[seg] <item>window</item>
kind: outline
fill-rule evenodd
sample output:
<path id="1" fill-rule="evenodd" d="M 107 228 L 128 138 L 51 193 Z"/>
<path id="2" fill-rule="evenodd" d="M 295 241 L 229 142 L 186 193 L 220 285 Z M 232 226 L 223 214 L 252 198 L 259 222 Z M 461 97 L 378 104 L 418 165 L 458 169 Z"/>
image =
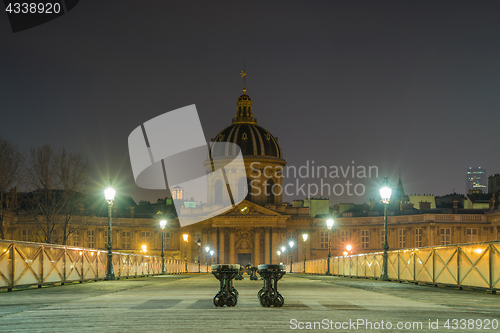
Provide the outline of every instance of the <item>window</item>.
<path id="1" fill-rule="evenodd" d="M 467 228 L 466 233 L 467 238 L 466 242 L 468 243 L 477 242 L 478 240 L 477 228 Z"/>
<path id="2" fill-rule="evenodd" d="M 451 244 L 451 229 L 449 228 L 441 228 L 440 231 L 441 241 L 441 245 L 447 245 Z"/>
<path id="3" fill-rule="evenodd" d="M 215 200 L 215 204 L 222 204 L 222 181 L 219 179 L 217 179 L 215 183 L 214 190 L 215 188 L 215 194 L 214 198 Z"/>
<path id="4" fill-rule="evenodd" d="M 72 245 L 75 246 L 79 246 L 79 238 L 80 234 L 79 230 L 74 230 L 72 240 Z"/>
<path id="5" fill-rule="evenodd" d="M 95 246 L 95 231 L 93 230 L 89 230 L 88 233 L 88 247 L 90 248 L 94 248 Z"/>
<path id="6" fill-rule="evenodd" d="M 164 249 L 170 249 L 170 234 L 169 232 L 165 232 L 164 235 Z"/>
<path id="7" fill-rule="evenodd" d="M 398 233 L 399 235 L 398 239 L 399 241 L 399 248 L 405 248 L 406 246 L 406 230 L 404 229 L 399 229 Z"/>
<path id="8" fill-rule="evenodd" d="M 150 232 L 148 231 L 142 231 L 141 234 L 141 247 L 144 244 L 148 245 L 149 244 Z"/>
<path id="9" fill-rule="evenodd" d="M 415 231 L 415 246 L 418 247 L 422 247 L 422 229 L 420 228 L 416 228 Z"/>
<path id="10" fill-rule="evenodd" d="M 341 242 L 342 245 L 350 242 L 350 231 L 348 230 L 341 230 L 340 234 Z"/>
<path id="11" fill-rule="evenodd" d="M 369 247 L 369 230 L 362 230 L 361 233 L 361 244 L 363 249 L 368 249 Z"/>
<path id="12" fill-rule="evenodd" d="M 323 249 L 327 249 L 328 247 L 328 231 L 320 231 L 320 248 Z"/>
<path id="13" fill-rule="evenodd" d="M 267 204 L 274 204 L 275 200 L 275 195 L 274 190 L 275 192 L 274 185 L 274 181 L 271 179 L 267 181 L 266 192 L 267 200 Z"/>
<path id="14" fill-rule="evenodd" d="M 246 177 L 243 177 L 239 179 L 238 184 L 238 201 L 241 201 L 245 199 L 248 199 L 248 194 L 250 191 L 249 187 L 247 190 L 248 190 L 246 197 L 245 194 L 245 187 L 248 182 Z"/>
<path id="15" fill-rule="evenodd" d="M 31 230 L 26 229 L 22 229 L 21 234 L 21 240 L 24 241 L 31 241 L 32 237 L 32 233 Z"/>
<path id="16" fill-rule="evenodd" d="M 122 232 L 122 249 L 129 249 L 131 248 L 130 243 L 130 232 Z"/>
<path id="17" fill-rule="evenodd" d="M 380 232 L 381 239 L 380 240 L 381 244 L 381 248 L 383 248 L 385 240 L 384 235 L 385 237 L 385 231 L 383 228 Z"/>

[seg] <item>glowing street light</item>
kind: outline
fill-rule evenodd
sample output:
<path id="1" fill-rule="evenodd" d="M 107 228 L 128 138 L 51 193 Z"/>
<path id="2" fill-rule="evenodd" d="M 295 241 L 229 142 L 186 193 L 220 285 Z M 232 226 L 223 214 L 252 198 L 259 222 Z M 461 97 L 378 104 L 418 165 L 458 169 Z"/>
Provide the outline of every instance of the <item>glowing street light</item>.
<path id="1" fill-rule="evenodd" d="M 168 221 L 164 219 L 160 221 L 161 232 L 162 244 L 161 256 L 162 258 L 162 275 L 166 275 L 165 267 L 164 252 L 164 229 L 166 226 L 167 222 Z"/>
<path id="2" fill-rule="evenodd" d="M 207 245 L 205 248 L 206 254 L 206 265 L 207 269 L 206 271 L 208 274 L 208 256 L 210 249 Z"/>
<path id="3" fill-rule="evenodd" d="M 391 197 L 392 191 L 389 185 L 387 177 L 384 180 L 383 186 L 380 190 L 381 201 L 384 205 L 384 243 L 383 248 L 384 252 L 383 255 L 383 259 L 382 274 L 380 279 L 385 281 L 388 280 L 388 252 L 389 248 L 388 243 L 387 217 L 388 213 L 388 206 Z"/>
<path id="4" fill-rule="evenodd" d="M 198 247 L 198 263 L 199 273 L 201 273 L 201 268 L 200 255 L 201 243 L 201 239 L 198 239 L 197 243 Z"/>
<path id="5" fill-rule="evenodd" d="M 107 257 L 107 261 L 106 280 L 115 280 L 115 277 L 113 267 L 112 256 L 113 258 L 112 249 L 111 225 L 112 215 L 112 207 L 114 200 L 116 192 L 112 187 L 109 187 L 104 190 L 105 199 L 108 204 L 108 242 L 107 246 L 108 252 Z"/>
<path id="6" fill-rule="evenodd" d="M 292 249 L 294 245 L 294 241 L 290 241 L 289 243 L 290 251 L 290 273 L 292 273 L 293 257 L 292 258 L 293 252 L 292 254 Z"/>
<path id="7" fill-rule="evenodd" d="M 147 249 L 147 245 L 145 244 L 144 243 L 141 247 L 143 253 L 146 254 L 148 250 Z"/>
<path id="8" fill-rule="evenodd" d="M 277 251 L 277 255 L 278 253 L 280 264 L 281 262 L 281 251 Z"/>
<path id="9" fill-rule="evenodd" d="M 330 268 L 331 250 L 331 230 L 334 224 L 334 220 L 330 218 L 326 221 L 328 232 L 328 253 L 327 268 L 326 275 L 330 275 Z"/>
<path id="10" fill-rule="evenodd" d="M 352 247 L 351 245 L 347 245 L 346 248 L 346 249 L 349 253 L 350 251 L 351 253 Z"/>

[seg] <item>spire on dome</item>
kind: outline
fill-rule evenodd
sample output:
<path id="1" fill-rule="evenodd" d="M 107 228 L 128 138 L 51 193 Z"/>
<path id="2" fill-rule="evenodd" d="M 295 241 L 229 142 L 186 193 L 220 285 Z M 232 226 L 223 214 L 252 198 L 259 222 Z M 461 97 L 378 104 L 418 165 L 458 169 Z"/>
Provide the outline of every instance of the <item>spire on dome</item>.
<path id="1" fill-rule="evenodd" d="M 237 111 L 236 118 L 233 118 L 233 123 L 249 123 L 256 124 L 257 122 L 253 116 L 252 109 L 252 102 L 250 97 L 246 93 L 246 73 L 244 69 L 240 74 L 244 81 L 243 94 L 238 98 L 237 105 Z"/>

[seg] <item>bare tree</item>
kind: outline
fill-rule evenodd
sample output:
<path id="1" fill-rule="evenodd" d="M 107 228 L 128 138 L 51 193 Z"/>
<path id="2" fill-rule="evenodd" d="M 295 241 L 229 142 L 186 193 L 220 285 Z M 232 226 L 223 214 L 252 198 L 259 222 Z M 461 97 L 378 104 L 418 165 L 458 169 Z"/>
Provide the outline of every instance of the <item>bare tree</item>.
<path id="1" fill-rule="evenodd" d="M 0 239 L 5 239 L 4 224 L 6 209 L 10 209 L 6 202 L 4 208 L 4 193 L 19 183 L 21 171 L 23 164 L 23 157 L 19 150 L 8 141 L 0 138 Z"/>
<path id="2" fill-rule="evenodd" d="M 68 237 L 73 231 L 70 227 L 71 219 L 82 207 L 91 172 L 91 167 L 87 159 L 81 153 L 68 153 L 64 150 L 55 153 L 49 145 L 38 148 L 31 148 L 30 159 L 28 163 L 26 179 L 32 190 L 31 195 L 33 211 L 32 215 L 39 227 L 43 237 L 42 241 L 48 243 L 60 242 L 56 235 L 57 226 L 62 223 L 63 233 L 61 241 L 66 244 Z"/>

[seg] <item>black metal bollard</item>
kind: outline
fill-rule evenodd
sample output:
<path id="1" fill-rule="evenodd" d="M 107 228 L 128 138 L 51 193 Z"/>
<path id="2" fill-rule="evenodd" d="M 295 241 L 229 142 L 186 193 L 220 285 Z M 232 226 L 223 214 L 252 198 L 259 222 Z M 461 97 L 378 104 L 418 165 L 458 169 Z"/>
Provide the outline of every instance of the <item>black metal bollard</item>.
<path id="1" fill-rule="evenodd" d="M 267 307 L 273 306 L 276 307 L 282 307 L 284 303 L 284 297 L 278 292 L 277 287 L 277 283 L 286 273 L 285 268 L 286 270 L 286 265 L 258 265 L 258 271 L 259 275 L 264 279 L 264 285 L 262 289 L 258 292 L 258 297 L 262 306 Z"/>

